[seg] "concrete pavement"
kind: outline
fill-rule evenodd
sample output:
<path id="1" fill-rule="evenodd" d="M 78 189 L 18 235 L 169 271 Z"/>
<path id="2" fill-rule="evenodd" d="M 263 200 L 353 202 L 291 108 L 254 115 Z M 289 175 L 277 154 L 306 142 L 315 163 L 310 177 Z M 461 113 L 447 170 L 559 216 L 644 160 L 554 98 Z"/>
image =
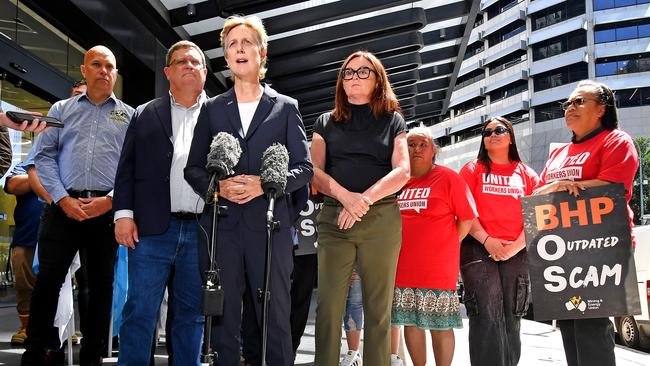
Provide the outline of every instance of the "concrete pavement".
<path id="1" fill-rule="evenodd" d="M 555 330 L 549 325 L 528 320 L 524 320 L 522 324 L 522 353 L 520 365 L 527 366 L 566 365 L 559 330 Z M 18 326 L 18 321 L 14 306 L 4 301 L 0 306 L 0 365 L 18 366 L 23 349 L 11 347 L 9 343 L 11 336 Z M 314 303 L 312 309 L 307 327 L 300 346 L 296 360 L 296 365 L 304 366 L 313 365 L 315 342 L 315 322 Z M 617 366 L 650 366 L 650 354 L 616 345 Z M 464 328 L 455 332 L 456 344 L 453 366 L 464 366 L 469 365 L 469 357 L 467 339 L 468 320 L 464 317 L 463 322 Z M 164 347 L 160 346 L 156 356 L 156 365 L 167 365 L 167 358 Z M 434 365 L 432 350 L 430 345 L 427 365 Z M 116 362 L 116 358 L 107 358 L 104 363 L 113 366 Z M 75 363 L 78 358 L 79 346 L 74 346 L 75 356 Z M 408 355 L 404 355 L 406 366 L 411 364 Z M 346 351 L 345 339 L 342 339 L 342 352 Z"/>

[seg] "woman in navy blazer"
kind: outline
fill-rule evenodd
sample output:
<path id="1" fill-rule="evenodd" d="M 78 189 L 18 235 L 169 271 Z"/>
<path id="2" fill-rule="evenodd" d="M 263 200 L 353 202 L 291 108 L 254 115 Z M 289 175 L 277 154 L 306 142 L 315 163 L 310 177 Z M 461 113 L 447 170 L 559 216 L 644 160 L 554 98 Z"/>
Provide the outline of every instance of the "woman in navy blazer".
<path id="1" fill-rule="evenodd" d="M 267 363 L 274 366 L 294 364 L 289 320 L 290 306 L 290 277 L 292 270 L 292 243 L 289 227 L 293 224 L 290 213 L 297 208 L 288 206 L 290 194 L 304 191 L 313 174 L 305 131 L 296 100 L 280 94 L 260 81 L 264 78 L 268 39 L 260 18 L 252 17 L 231 17 L 226 20 L 221 35 L 221 43 L 235 86 L 228 91 L 206 102 L 197 123 L 184 177 L 197 193 L 205 196 L 209 183 L 206 161 L 213 137 L 220 132 L 228 132 L 238 139 L 243 151 L 233 176 L 219 181 L 221 204 L 227 206 L 227 213 L 219 219 L 216 256 L 222 287 L 225 293 L 224 316 L 213 323 L 212 349 L 218 353 L 220 365 L 239 365 L 242 297 L 248 287 L 253 299 L 257 299 L 264 275 L 266 228 L 265 216 L 267 205 L 259 178 L 262 153 L 275 142 L 285 145 L 290 154 L 286 196 L 276 201 L 275 218 L 280 221 L 280 229 L 274 232 L 273 242 L 268 330 L 269 334 Z M 200 259 L 204 269 L 208 267 L 207 235 L 205 245 L 201 245 Z M 202 220 L 207 230 L 212 214 L 212 206 L 206 206 Z M 256 322 L 261 330 L 261 303 L 255 300 Z M 262 364 L 260 360 L 246 360 L 253 365 Z"/>

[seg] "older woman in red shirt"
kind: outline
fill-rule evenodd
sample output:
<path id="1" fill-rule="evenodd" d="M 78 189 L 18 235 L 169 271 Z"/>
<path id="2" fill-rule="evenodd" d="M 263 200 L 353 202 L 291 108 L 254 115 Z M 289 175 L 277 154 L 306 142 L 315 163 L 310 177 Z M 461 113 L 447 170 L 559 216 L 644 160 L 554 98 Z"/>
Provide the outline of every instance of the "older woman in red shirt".
<path id="1" fill-rule="evenodd" d="M 398 263 L 392 313 L 393 334 L 392 339 L 392 354 L 397 352 L 398 326 L 405 325 L 405 337 L 407 348 L 415 366 L 424 366 L 426 362 L 425 330 L 429 330 L 431 334 L 436 365 L 450 365 L 453 357 L 455 342 L 453 329 L 462 327 L 458 297 L 456 292 L 460 257 L 460 242 L 467 234 L 476 215 L 475 205 L 471 193 L 462 178 L 451 169 L 435 164 L 435 156 L 437 149 L 429 129 L 420 127 L 408 131 L 407 138 L 412 178 L 407 182 L 398 198 L 402 219 L 402 244 Z"/>

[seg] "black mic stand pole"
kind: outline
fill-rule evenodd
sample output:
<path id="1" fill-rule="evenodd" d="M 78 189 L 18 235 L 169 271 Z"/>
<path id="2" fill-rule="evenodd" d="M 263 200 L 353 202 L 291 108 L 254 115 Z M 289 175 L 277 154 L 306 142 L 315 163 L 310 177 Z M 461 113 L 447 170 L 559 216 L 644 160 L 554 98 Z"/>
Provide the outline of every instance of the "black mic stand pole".
<path id="1" fill-rule="evenodd" d="M 205 317 L 203 341 L 201 356 L 201 365 L 206 366 L 213 366 L 215 361 L 218 357 L 217 353 L 210 348 L 211 340 L 212 318 L 223 316 L 223 308 L 224 294 L 220 284 L 220 280 L 216 261 L 217 241 L 218 216 L 226 211 L 227 207 L 218 205 L 218 200 L 219 194 L 217 174 L 214 174 L 211 179 L 206 200 L 206 204 L 210 204 L 209 198 L 212 198 L 211 202 L 214 206 L 212 217 L 212 229 L 210 241 L 210 250 L 209 254 L 210 266 L 206 273 L 206 280 L 202 287 L 202 311 Z"/>
<path id="2" fill-rule="evenodd" d="M 274 216 L 275 196 L 276 192 L 275 189 L 271 189 L 267 194 L 268 204 L 268 208 L 266 216 L 266 250 L 265 269 L 263 289 L 258 291 L 259 300 L 262 300 L 262 366 L 267 366 L 266 362 L 268 331 L 268 307 L 271 295 L 269 290 L 270 284 L 272 249 L 272 234 L 279 226 L 279 221 L 275 221 Z"/>

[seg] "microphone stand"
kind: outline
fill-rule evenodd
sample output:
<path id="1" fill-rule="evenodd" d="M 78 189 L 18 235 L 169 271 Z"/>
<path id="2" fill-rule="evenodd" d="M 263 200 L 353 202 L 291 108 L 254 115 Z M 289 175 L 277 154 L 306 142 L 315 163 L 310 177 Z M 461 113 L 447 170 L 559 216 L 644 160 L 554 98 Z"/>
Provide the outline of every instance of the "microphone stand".
<path id="1" fill-rule="evenodd" d="M 280 222 L 274 220 L 274 209 L 276 197 L 276 189 L 270 189 L 266 194 L 268 201 L 268 208 L 266 216 L 266 251 L 265 268 L 263 289 L 258 289 L 258 300 L 262 301 L 262 366 L 267 366 L 266 360 L 268 332 L 268 307 L 271 295 L 269 291 L 270 283 L 272 252 L 272 234 L 279 226 Z"/>
<path id="2" fill-rule="evenodd" d="M 212 215 L 212 228 L 210 242 L 210 250 L 209 254 L 210 264 L 209 269 L 205 272 L 206 276 L 206 280 L 202 287 L 202 312 L 205 317 L 203 343 L 201 354 L 201 365 L 206 366 L 214 366 L 214 362 L 218 357 L 217 353 L 210 348 L 211 342 L 212 317 L 223 317 L 223 311 L 224 293 L 221 287 L 219 275 L 216 261 L 217 241 L 218 216 L 226 212 L 227 207 L 218 205 L 218 199 L 219 195 L 217 174 L 213 174 L 208 191 L 208 197 L 212 196 L 212 203 L 214 207 Z M 208 205 L 210 201 L 206 199 Z"/>

